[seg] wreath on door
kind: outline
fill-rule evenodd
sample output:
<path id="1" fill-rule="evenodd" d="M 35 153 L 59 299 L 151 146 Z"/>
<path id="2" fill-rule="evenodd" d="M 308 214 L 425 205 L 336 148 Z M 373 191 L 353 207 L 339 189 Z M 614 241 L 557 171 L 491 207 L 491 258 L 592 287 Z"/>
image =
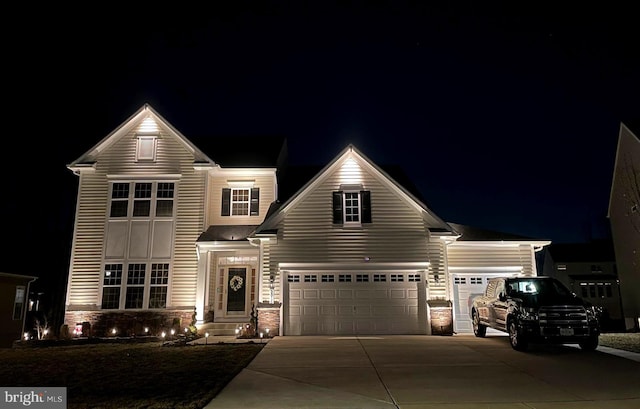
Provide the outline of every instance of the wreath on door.
<path id="1" fill-rule="evenodd" d="M 232 277 L 229 283 L 230 286 L 232 290 L 237 291 L 242 288 L 243 282 L 243 278 L 237 275 L 236 275 Z"/>

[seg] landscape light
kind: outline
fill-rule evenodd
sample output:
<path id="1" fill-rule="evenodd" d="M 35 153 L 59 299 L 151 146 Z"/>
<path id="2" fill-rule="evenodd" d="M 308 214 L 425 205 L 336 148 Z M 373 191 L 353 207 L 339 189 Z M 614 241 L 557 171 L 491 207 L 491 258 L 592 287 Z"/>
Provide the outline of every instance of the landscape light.
<path id="1" fill-rule="evenodd" d="M 113 336 L 114 335 L 117 333 L 117 329 L 115 328 L 113 328 L 111 332 L 112 332 Z"/>
<path id="2" fill-rule="evenodd" d="M 145 333 L 148 333 L 149 332 L 149 328 L 147 327 L 145 327 L 144 330 Z"/>
<path id="3" fill-rule="evenodd" d="M 24 339 L 27 340 L 29 339 L 29 334 L 30 333 L 26 332 L 24 334 Z"/>
<path id="4" fill-rule="evenodd" d="M 166 334 L 166 332 L 164 331 L 162 331 L 161 336 L 163 338 L 165 338 Z"/>
<path id="5" fill-rule="evenodd" d="M 174 335 L 175 333 L 175 329 L 171 329 L 171 335 Z"/>

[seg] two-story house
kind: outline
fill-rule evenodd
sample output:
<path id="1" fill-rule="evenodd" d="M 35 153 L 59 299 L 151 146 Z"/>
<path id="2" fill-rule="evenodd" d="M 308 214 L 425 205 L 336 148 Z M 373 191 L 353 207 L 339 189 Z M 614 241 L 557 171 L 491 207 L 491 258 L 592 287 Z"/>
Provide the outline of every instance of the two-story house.
<path id="1" fill-rule="evenodd" d="M 251 142 L 238 140 L 234 148 L 214 140 L 206 141 L 213 147 L 205 153 L 146 104 L 111 133 L 67 167 L 79 177 L 79 183 L 64 320 L 70 327 L 89 322 L 94 334 L 132 334 L 155 333 L 172 325 L 184 328 L 193 322 L 199 328 L 228 325 L 231 329 L 256 317 L 259 329 L 277 335 L 337 334 L 434 334 L 447 327 L 458 333 L 472 332 L 468 312 L 469 298 L 482 290 L 487 278 L 498 275 L 537 275 L 535 256 L 549 241 L 484 231 L 440 219 L 411 188 L 407 187 L 353 145 L 346 146 L 334 159 L 309 177 L 283 163 L 287 145 L 272 145 L 273 158 L 241 154 Z"/>

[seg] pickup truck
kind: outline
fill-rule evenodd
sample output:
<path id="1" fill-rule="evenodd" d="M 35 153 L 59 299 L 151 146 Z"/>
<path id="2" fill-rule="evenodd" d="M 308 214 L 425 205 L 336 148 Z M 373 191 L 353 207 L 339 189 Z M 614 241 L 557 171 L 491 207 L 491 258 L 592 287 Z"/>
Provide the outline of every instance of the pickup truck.
<path id="1" fill-rule="evenodd" d="M 555 278 L 542 276 L 532 277 L 508 277 L 490 278 L 483 294 L 473 298 L 471 312 L 474 335 L 478 337 L 485 337 L 488 327 L 508 334 L 510 343 L 513 349 L 524 352 L 530 343 L 578 344 L 583 350 L 594 350 L 598 346 L 600 331 L 598 310 L 572 292 L 563 284 Z"/>

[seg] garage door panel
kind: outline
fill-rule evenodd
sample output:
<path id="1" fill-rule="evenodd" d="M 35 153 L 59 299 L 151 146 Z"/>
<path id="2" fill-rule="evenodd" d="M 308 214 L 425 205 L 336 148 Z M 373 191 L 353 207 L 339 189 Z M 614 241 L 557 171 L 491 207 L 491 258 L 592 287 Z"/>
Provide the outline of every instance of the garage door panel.
<path id="1" fill-rule="evenodd" d="M 315 299 L 319 298 L 319 291 L 317 290 L 309 290 L 305 289 L 304 291 L 303 289 L 303 295 L 304 299 Z"/>
<path id="2" fill-rule="evenodd" d="M 318 317 L 319 313 L 319 306 L 311 305 L 307 305 L 303 306 L 303 315 L 305 316 Z"/>
<path id="3" fill-rule="evenodd" d="M 357 289 L 359 290 L 355 290 L 355 298 L 358 299 L 363 299 L 368 300 L 372 298 L 372 293 L 370 290 L 364 289 Z"/>
<path id="4" fill-rule="evenodd" d="M 349 290 L 344 289 L 340 289 L 339 291 L 338 289 L 338 298 L 343 299 L 352 299 L 353 297 L 353 290 L 347 289 Z"/>
<path id="5" fill-rule="evenodd" d="M 353 311 L 354 309 L 353 305 L 339 305 L 338 308 L 338 314 L 341 315 L 349 315 L 349 316 L 353 315 Z"/>
<path id="6" fill-rule="evenodd" d="M 334 305 L 322 305 L 320 311 L 321 315 L 327 315 L 332 316 L 336 315 L 337 311 L 337 307 Z"/>
<path id="7" fill-rule="evenodd" d="M 321 290 L 320 295 L 321 298 L 324 299 L 329 299 L 333 300 L 337 298 L 337 295 L 335 290 Z"/>
<path id="8" fill-rule="evenodd" d="M 301 291 L 297 289 L 290 289 L 289 298 L 292 300 L 297 300 L 301 299 Z"/>
<path id="9" fill-rule="evenodd" d="M 404 289 L 394 289 L 390 290 L 390 297 L 396 299 L 402 299 L 407 298 L 407 291 Z"/>

